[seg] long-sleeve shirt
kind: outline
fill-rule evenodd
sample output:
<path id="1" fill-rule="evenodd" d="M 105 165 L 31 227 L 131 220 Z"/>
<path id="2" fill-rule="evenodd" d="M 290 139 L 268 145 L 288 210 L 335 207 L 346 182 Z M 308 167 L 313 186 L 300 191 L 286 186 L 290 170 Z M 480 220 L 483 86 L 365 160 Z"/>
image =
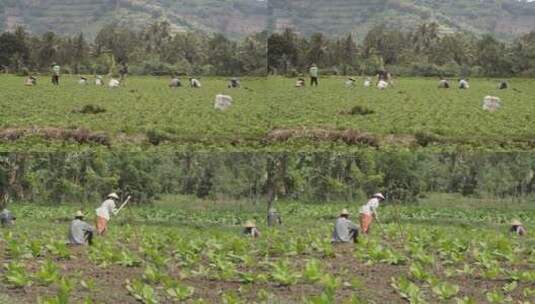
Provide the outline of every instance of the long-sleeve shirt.
<path id="1" fill-rule="evenodd" d="M 60 74 L 60 66 L 58 65 L 54 65 L 52 68 L 53 74 L 57 76 L 61 75 Z"/>
<path id="2" fill-rule="evenodd" d="M 376 215 L 377 209 L 379 206 L 379 199 L 375 198 L 372 198 L 364 205 L 360 208 L 359 213 L 363 214 L 372 215 Z"/>
<path id="3" fill-rule="evenodd" d="M 318 68 L 316 67 L 311 67 L 309 71 L 309 73 L 311 77 L 316 77 L 317 79 L 318 75 Z"/>
<path id="4" fill-rule="evenodd" d="M 333 234 L 333 242 L 350 242 L 352 239 L 352 235 L 356 232 L 354 231 L 358 231 L 358 226 L 347 219 L 343 217 L 339 217 L 336 222 Z"/>
<path id="5" fill-rule="evenodd" d="M 3 226 L 7 226 L 12 224 L 13 220 L 15 220 L 15 218 L 11 212 L 9 210 L 5 209 L 0 213 L 0 224 Z"/>
<path id="6" fill-rule="evenodd" d="M 115 202 L 111 199 L 108 199 L 104 201 L 100 207 L 96 209 L 96 215 L 105 219 L 109 221 L 111 214 L 116 212 L 117 210 Z"/>
<path id="7" fill-rule="evenodd" d="M 71 223 L 69 231 L 69 243 L 72 245 L 84 245 L 86 242 L 86 233 L 92 233 L 94 230 L 92 226 L 85 222 L 79 219 L 74 219 Z"/>
<path id="8" fill-rule="evenodd" d="M 278 224 L 278 225 L 282 224 L 282 221 L 279 213 L 277 212 L 269 212 L 268 215 L 268 225 L 271 226 Z"/>

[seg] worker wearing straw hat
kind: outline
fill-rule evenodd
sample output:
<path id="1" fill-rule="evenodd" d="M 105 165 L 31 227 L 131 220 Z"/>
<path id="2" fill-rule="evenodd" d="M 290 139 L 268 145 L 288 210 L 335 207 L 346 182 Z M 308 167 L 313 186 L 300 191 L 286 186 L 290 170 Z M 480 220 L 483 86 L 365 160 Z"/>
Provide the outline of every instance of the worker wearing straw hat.
<path id="1" fill-rule="evenodd" d="M 511 226 L 510 231 L 520 236 L 523 236 L 527 234 L 527 231 L 523 225 L 519 220 L 515 219 L 513 220 L 512 220 L 510 224 Z"/>
<path id="2" fill-rule="evenodd" d="M 333 234 L 332 241 L 334 243 L 347 243 L 352 241 L 355 243 L 357 242 L 358 234 L 358 226 L 349 220 L 349 213 L 347 209 L 343 209 L 340 214 L 340 215 L 336 221 Z"/>
<path id="3" fill-rule="evenodd" d="M 378 220 L 377 210 L 379 206 L 380 202 L 384 201 L 385 199 L 384 195 L 380 193 L 375 193 L 368 201 L 366 204 L 361 207 L 359 212 L 360 214 L 360 225 L 362 233 L 368 234 L 371 225 L 373 221 L 373 219 Z"/>
<path id="4" fill-rule="evenodd" d="M 254 239 L 260 237 L 260 233 L 256 226 L 254 222 L 250 220 L 247 220 L 244 226 L 243 234 L 250 237 Z"/>
<path id="5" fill-rule="evenodd" d="M 69 230 L 68 239 L 70 245 L 81 245 L 92 244 L 93 235 L 94 231 L 93 227 L 84 221 L 84 215 L 81 211 L 77 211 L 75 215 L 74 219 L 71 223 Z"/>
<path id="6" fill-rule="evenodd" d="M 98 235 L 103 235 L 107 230 L 107 222 L 110 220 L 111 214 L 116 214 L 117 210 L 116 203 L 119 199 L 119 196 L 115 193 L 110 193 L 107 197 L 107 199 L 102 203 L 100 207 L 96 209 L 97 221 L 96 226 Z"/>

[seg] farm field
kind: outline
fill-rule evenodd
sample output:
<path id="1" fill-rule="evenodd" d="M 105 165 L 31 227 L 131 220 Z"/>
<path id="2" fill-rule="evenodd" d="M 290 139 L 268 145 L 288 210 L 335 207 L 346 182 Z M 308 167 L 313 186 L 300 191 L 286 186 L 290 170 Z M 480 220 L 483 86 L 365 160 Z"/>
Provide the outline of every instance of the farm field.
<path id="1" fill-rule="evenodd" d="M 132 207 L 111 221 L 109 235 L 95 240 L 94 246 L 86 248 L 67 247 L 64 242 L 69 220 L 77 206 L 59 206 L 12 205 L 19 221 L 9 230 L 0 230 L 0 256 L 3 265 L 0 271 L 0 303 L 97 303 L 407 303 L 535 303 L 535 210 L 532 204 L 507 201 L 490 202 L 447 195 L 427 197 L 417 204 L 398 205 L 392 204 L 381 207 L 382 226 L 374 225 L 369 237 L 361 237 L 358 244 L 334 245 L 330 243 L 331 228 L 338 213 L 342 208 L 349 208 L 355 222 L 358 204 L 323 204 L 280 202 L 277 206 L 283 217 L 283 226 L 267 229 L 263 216 L 266 206 L 240 202 L 213 202 L 184 197 L 165 197 L 150 207 Z M 255 219 L 262 233 L 260 239 L 252 240 L 240 235 L 240 226 L 248 219 Z M 513 218 L 520 218 L 526 225 L 529 237 L 519 238 L 509 235 L 507 224 Z M 82 206 L 87 213 L 92 214 L 93 206 Z M 458 202 L 457 207 L 447 206 L 453 201 Z"/>
<path id="2" fill-rule="evenodd" d="M 295 79 L 278 77 L 241 79 L 243 88 L 235 90 L 226 89 L 226 78 L 202 78 L 203 88 L 198 90 L 188 88 L 168 89 L 168 77 L 130 77 L 127 86 L 116 90 L 92 86 L 78 86 L 76 77 L 63 77 L 60 88 L 53 87 L 46 76 L 40 79 L 38 86 L 29 88 L 22 85 L 24 78 L 12 76 L 0 76 L 0 150 L 57 150 L 106 147 L 145 150 L 171 148 L 175 150 L 273 150 L 359 149 L 366 147 L 384 150 L 403 148 L 435 150 L 461 147 L 482 150 L 531 150 L 535 144 L 535 108 L 533 104 L 535 93 L 535 80 L 521 79 L 509 79 L 510 89 L 499 92 L 496 79 L 471 79 L 471 89 L 463 91 L 456 89 L 438 90 L 436 78 L 397 78 L 395 86 L 384 91 L 362 87 L 360 78 L 355 88 L 345 88 L 343 78 L 322 78 L 318 88 L 293 88 Z M 485 95 L 495 95 L 503 100 L 502 108 L 494 113 L 485 112 L 481 106 Z M 219 93 L 230 94 L 234 100 L 232 107 L 224 112 L 214 110 L 214 96 Z"/>

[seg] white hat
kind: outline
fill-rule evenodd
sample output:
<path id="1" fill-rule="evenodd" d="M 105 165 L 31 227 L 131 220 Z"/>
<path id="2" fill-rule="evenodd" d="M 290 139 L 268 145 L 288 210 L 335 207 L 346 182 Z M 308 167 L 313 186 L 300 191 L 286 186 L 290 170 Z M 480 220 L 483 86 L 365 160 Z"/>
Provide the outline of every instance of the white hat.
<path id="1" fill-rule="evenodd" d="M 115 192 L 108 194 L 108 196 L 106 197 L 110 198 L 117 199 L 118 201 L 119 197 Z"/>
<path id="2" fill-rule="evenodd" d="M 349 215 L 349 214 L 348 210 L 344 208 L 341 212 L 340 215 Z"/>
<path id="3" fill-rule="evenodd" d="M 513 226 L 521 226 L 522 224 L 519 220 L 515 219 L 511 221 L 510 225 Z"/>
<path id="4" fill-rule="evenodd" d="M 75 217 L 84 217 L 84 215 L 82 211 L 80 210 L 79 210 L 75 213 Z"/>
<path id="5" fill-rule="evenodd" d="M 382 200 L 385 200 L 385 198 L 383 194 L 381 193 L 376 193 L 371 197 L 375 197 L 378 198 Z"/>
<path id="6" fill-rule="evenodd" d="M 256 226 L 253 221 L 249 220 L 247 220 L 244 226 L 246 228 L 255 228 Z"/>

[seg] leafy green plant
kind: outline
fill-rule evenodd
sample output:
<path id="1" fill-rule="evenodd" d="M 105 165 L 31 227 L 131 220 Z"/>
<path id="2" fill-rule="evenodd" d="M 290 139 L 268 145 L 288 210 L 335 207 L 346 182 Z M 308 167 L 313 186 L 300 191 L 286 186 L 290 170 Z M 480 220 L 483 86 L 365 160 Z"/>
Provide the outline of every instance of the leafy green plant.
<path id="1" fill-rule="evenodd" d="M 15 287 L 21 288 L 26 286 L 30 286 L 32 283 L 31 277 L 26 270 L 23 264 L 18 262 L 12 262 L 4 265 L 5 271 L 4 275 L 7 282 Z"/>
<path id="2" fill-rule="evenodd" d="M 310 259 L 305 266 L 304 272 L 303 273 L 303 277 L 309 282 L 313 283 L 318 281 L 322 278 L 323 274 L 321 270 L 320 263 L 320 261 L 316 259 Z"/>
<path id="3" fill-rule="evenodd" d="M 290 264 L 288 260 L 281 260 L 274 264 L 273 265 L 273 269 L 271 275 L 274 281 L 283 286 L 292 285 L 296 283 L 299 276 L 291 270 Z"/>
<path id="4" fill-rule="evenodd" d="M 126 288 L 133 297 L 145 304 L 158 304 L 159 302 L 155 291 L 150 285 L 143 283 L 141 280 L 135 279 L 131 282 L 126 279 Z"/>
<path id="5" fill-rule="evenodd" d="M 447 282 L 441 282 L 433 287 L 432 290 L 440 299 L 445 300 L 452 298 L 458 294 L 459 290 L 459 286 L 454 284 L 451 284 Z"/>
<path id="6" fill-rule="evenodd" d="M 39 270 L 35 275 L 36 278 L 39 283 L 44 285 L 47 286 L 60 280 L 61 276 L 59 271 L 59 267 L 52 261 L 50 260 L 46 260 Z"/>
<path id="7" fill-rule="evenodd" d="M 396 290 L 397 290 L 401 297 L 407 300 L 411 303 L 417 304 L 421 304 L 426 303 L 424 299 L 423 294 L 420 288 L 416 285 L 404 277 L 399 277 L 396 279 L 391 277 L 391 286 Z"/>

